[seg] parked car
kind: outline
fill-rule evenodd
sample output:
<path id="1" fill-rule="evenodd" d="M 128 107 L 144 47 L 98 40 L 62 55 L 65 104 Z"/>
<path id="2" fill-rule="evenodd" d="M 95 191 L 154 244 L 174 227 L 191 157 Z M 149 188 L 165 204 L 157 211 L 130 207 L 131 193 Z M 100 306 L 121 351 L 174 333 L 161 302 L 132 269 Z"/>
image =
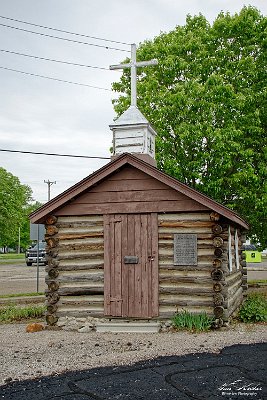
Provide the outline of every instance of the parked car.
<path id="1" fill-rule="evenodd" d="M 28 266 L 32 266 L 33 263 L 37 263 L 37 243 L 26 250 L 25 255 L 25 259 L 27 267 Z M 46 255 L 46 243 L 44 242 L 39 242 L 39 263 L 44 263 L 45 265 L 47 264 Z"/>

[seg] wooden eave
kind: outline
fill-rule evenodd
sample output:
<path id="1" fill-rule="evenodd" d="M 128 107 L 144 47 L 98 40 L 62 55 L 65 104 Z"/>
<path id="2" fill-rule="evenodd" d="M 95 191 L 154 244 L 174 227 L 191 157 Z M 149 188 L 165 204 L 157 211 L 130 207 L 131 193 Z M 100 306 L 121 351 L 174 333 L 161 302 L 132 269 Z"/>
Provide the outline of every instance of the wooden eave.
<path id="1" fill-rule="evenodd" d="M 102 181 L 107 177 L 125 165 L 128 164 L 138 169 L 168 186 L 205 206 L 211 210 L 216 212 L 235 223 L 241 226 L 245 229 L 249 229 L 247 222 L 230 209 L 215 201 L 203 194 L 161 171 L 137 157 L 128 153 L 124 153 L 81 181 L 71 187 L 30 214 L 30 219 L 32 223 L 44 223 L 47 216 L 51 214 L 84 192 Z"/>

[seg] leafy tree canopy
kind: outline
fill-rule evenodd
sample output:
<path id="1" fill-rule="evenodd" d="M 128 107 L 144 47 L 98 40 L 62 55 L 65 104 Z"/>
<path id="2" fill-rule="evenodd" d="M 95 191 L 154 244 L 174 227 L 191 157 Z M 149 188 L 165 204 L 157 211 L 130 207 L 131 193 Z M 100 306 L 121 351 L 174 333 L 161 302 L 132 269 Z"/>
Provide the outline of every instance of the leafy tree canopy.
<path id="1" fill-rule="evenodd" d="M 159 63 L 158 67 L 139 68 L 137 88 L 139 108 L 153 125 L 158 133 L 156 145 L 158 168 L 220 202 L 242 215 L 251 225 L 250 235 L 255 241 L 259 241 L 263 247 L 267 247 L 267 98 L 267 18 L 262 16 L 258 10 L 252 7 L 244 7 L 239 14 L 220 13 L 212 26 L 203 15 L 188 16 L 184 26 L 178 26 L 171 32 L 161 34 L 153 40 L 146 41 L 140 45 L 137 54 L 137 59 L 142 60 L 157 58 Z M 125 93 L 113 102 L 118 116 L 130 106 L 130 70 L 124 70 L 121 81 L 113 84 L 113 90 Z"/>
<path id="2" fill-rule="evenodd" d="M 14 247 L 18 242 L 18 229 L 23 227 L 28 214 L 32 191 L 29 186 L 21 184 L 18 178 L 5 170 L 4 168 L 0 167 L 0 247 L 7 247 L 5 246 Z"/>

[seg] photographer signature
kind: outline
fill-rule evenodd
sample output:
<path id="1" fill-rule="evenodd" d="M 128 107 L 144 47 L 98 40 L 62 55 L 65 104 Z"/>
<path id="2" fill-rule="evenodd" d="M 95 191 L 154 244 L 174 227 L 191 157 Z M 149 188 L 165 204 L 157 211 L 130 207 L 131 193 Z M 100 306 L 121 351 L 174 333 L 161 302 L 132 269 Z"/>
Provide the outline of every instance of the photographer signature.
<path id="1" fill-rule="evenodd" d="M 238 379 L 238 380 L 228 383 L 225 383 L 217 389 L 220 391 L 234 391 L 232 390 L 241 391 L 261 391 L 262 389 L 263 388 L 259 385 L 261 384 L 254 383 L 250 383 L 246 384 L 242 383 L 242 379 Z"/>

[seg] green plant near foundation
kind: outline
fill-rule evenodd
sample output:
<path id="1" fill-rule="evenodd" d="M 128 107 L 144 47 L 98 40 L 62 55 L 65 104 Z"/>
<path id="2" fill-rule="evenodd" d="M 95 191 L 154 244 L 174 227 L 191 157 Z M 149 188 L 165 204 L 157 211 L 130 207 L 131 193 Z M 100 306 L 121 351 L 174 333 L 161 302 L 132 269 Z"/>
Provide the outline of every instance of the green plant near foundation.
<path id="1" fill-rule="evenodd" d="M 11 322 L 23 320 L 25 319 L 40 318 L 44 315 L 45 309 L 46 308 L 42 305 L 31 305 L 23 307 L 19 307 L 12 305 L 8 306 L 7 306 L 0 309 L 0 322 Z"/>
<path id="2" fill-rule="evenodd" d="M 239 317 L 242 322 L 267 322 L 267 301 L 266 297 L 262 294 L 252 294 L 247 296 L 247 298 L 241 307 L 239 311 Z"/>
<path id="3" fill-rule="evenodd" d="M 173 316 L 172 321 L 173 326 L 178 329 L 184 330 L 197 331 L 195 332 L 207 331 L 211 329 L 213 324 L 213 318 L 209 317 L 206 313 L 203 312 L 198 314 L 187 312 L 189 311 L 183 310 L 180 312 L 178 312 Z"/>

